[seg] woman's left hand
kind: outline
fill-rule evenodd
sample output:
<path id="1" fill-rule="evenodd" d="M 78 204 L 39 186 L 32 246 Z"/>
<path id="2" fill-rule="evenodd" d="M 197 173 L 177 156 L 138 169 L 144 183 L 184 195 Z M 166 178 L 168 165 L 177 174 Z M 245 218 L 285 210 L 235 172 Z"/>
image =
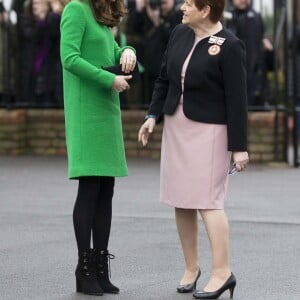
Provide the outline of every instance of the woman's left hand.
<path id="1" fill-rule="evenodd" d="M 136 63 L 136 56 L 133 50 L 129 49 L 125 49 L 122 54 L 120 61 L 120 62 L 122 66 L 122 71 L 125 73 L 129 73 L 134 70 Z"/>
<path id="2" fill-rule="evenodd" d="M 248 152 L 233 152 L 232 155 L 233 161 L 238 172 L 245 170 L 249 161 L 249 157 Z"/>
<path id="3" fill-rule="evenodd" d="M 56 0 L 49 0 L 49 3 L 53 12 L 57 14 L 61 15 L 61 14 L 63 10 L 63 6 L 60 1 Z"/>

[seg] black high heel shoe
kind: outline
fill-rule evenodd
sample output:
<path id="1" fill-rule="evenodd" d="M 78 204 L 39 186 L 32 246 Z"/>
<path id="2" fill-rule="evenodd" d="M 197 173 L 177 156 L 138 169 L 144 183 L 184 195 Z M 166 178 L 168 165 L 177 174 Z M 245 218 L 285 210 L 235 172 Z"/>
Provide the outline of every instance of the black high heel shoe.
<path id="1" fill-rule="evenodd" d="M 199 269 L 197 276 L 194 282 L 190 284 L 183 285 L 179 285 L 177 288 L 177 292 L 180 293 L 189 293 L 193 292 L 196 288 L 197 282 L 201 274 L 201 270 Z"/>
<path id="2" fill-rule="evenodd" d="M 233 273 L 231 273 L 231 275 L 221 288 L 216 291 L 212 292 L 200 292 L 198 291 L 194 292 L 193 297 L 197 299 L 217 299 L 227 290 L 231 291 L 230 292 L 230 299 L 234 298 L 233 297 L 234 290 L 236 285 L 236 279 Z"/>

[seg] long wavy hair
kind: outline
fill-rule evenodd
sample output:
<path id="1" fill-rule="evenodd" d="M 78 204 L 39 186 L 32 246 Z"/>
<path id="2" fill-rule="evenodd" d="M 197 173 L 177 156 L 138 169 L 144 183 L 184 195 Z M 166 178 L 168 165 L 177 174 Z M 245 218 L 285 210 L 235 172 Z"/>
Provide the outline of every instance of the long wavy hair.
<path id="1" fill-rule="evenodd" d="M 119 25 L 121 18 L 125 15 L 126 11 L 124 0 L 89 0 L 94 16 L 97 22 L 103 25 L 105 25 L 109 27 L 113 27 Z"/>

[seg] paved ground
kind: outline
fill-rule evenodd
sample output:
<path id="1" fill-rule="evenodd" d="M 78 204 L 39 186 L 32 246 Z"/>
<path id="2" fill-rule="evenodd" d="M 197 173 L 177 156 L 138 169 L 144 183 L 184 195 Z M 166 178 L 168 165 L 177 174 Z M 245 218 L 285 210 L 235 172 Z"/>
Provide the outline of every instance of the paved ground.
<path id="1" fill-rule="evenodd" d="M 76 261 L 76 254 L 71 215 L 76 189 L 76 183 L 66 180 L 66 158 L 0 157 L 0 300 L 70 300 L 93 299 L 97 297 L 77 295 L 74 291 L 74 269 Z M 232 268 L 238 280 L 238 285 L 235 296 L 235 300 L 300 300 L 300 169 L 294 169 L 283 166 L 252 167 L 245 173 L 232 176 L 227 204 L 227 210 L 231 225 L 231 238 Z M 128 300 L 169 300 L 192 299 L 191 295 L 176 295 L 175 288 L 183 272 L 183 258 L 179 247 L 173 216 L 173 210 L 158 203 L 159 173 L 159 162 L 146 160 L 129 160 L 131 177 L 117 180 L 117 191 L 114 201 L 114 218 L 110 249 L 118 258 L 112 262 L 113 281 L 120 286 L 122 293 L 117 296 L 104 295 L 101 299 Z M 205 283 L 209 275 L 210 257 L 206 236 L 201 223 L 201 239 L 200 248 L 202 276 L 197 287 L 201 288 Z M 228 299 L 227 293 L 220 299 Z"/>

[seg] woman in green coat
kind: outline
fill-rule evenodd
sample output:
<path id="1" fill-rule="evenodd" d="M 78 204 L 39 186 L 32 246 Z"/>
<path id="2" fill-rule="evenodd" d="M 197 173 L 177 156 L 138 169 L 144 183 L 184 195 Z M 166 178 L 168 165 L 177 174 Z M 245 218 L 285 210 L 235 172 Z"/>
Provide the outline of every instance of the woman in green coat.
<path id="1" fill-rule="evenodd" d="M 112 212 L 112 201 L 115 177 L 127 175 L 127 170 L 122 133 L 121 114 L 118 94 L 128 88 L 131 76 L 118 76 L 103 69 L 120 63 L 124 72 L 128 73 L 134 69 L 136 61 L 135 51 L 130 47 L 120 48 L 115 41 L 110 28 L 119 24 L 121 18 L 125 12 L 123 0 L 73 0 L 65 7 L 61 22 L 61 57 L 63 68 L 66 135 L 68 158 L 68 175 L 70 179 L 79 179 L 78 193 L 73 214 L 73 220 L 79 255 L 78 263 L 75 273 L 76 277 L 77 291 L 87 294 L 100 295 L 104 293 L 118 293 L 119 289 L 110 282 L 108 274 L 108 260 L 115 257 L 107 251 L 110 232 Z M 93 249 L 91 249 L 91 235 L 93 240 Z"/>

